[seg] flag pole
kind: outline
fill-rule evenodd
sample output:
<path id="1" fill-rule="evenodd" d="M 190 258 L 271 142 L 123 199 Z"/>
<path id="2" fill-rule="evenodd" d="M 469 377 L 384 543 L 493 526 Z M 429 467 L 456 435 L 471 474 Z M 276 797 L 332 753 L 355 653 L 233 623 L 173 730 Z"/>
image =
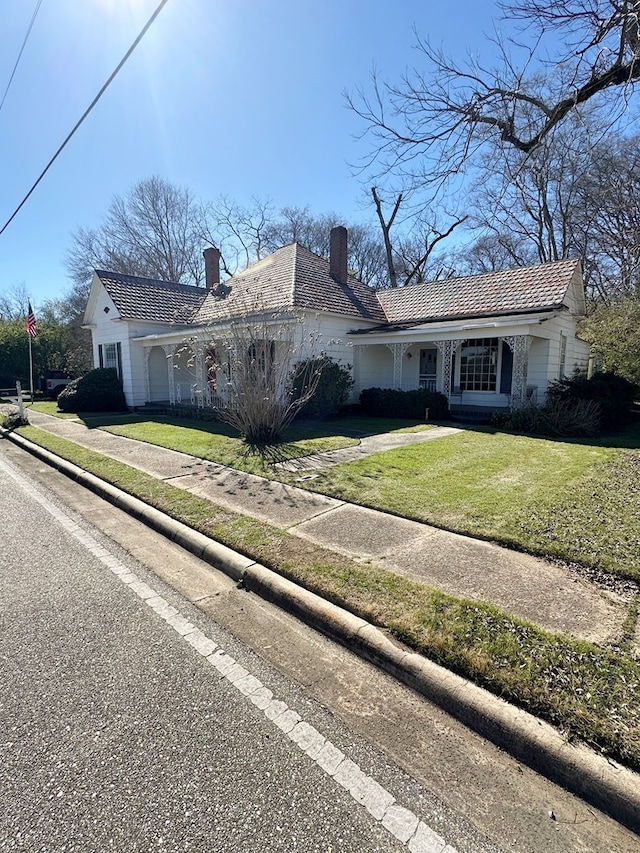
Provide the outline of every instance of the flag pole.
<path id="1" fill-rule="evenodd" d="M 28 313 L 26 323 L 26 330 L 28 335 L 29 353 L 29 366 L 30 386 L 31 402 L 33 405 L 34 397 L 33 372 L 32 339 L 37 335 L 36 319 L 29 299 L 28 306 Z"/>
<path id="2" fill-rule="evenodd" d="M 32 338 L 31 334 L 28 334 L 29 354 L 30 385 L 31 403 L 33 406 L 34 398 L 33 373 L 32 345 Z"/>

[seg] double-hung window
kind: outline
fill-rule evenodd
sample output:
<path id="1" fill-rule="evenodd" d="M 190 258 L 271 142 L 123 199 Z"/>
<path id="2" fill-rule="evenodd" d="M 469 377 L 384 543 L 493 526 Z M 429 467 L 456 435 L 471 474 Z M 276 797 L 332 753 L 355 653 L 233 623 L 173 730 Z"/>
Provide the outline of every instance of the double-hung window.
<path id="1" fill-rule="evenodd" d="M 99 365 L 102 368 L 112 368 L 116 370 L 119 378 L 122 380 L 122 367 L 121 342 L 102 344 L 98 345 Z"/>

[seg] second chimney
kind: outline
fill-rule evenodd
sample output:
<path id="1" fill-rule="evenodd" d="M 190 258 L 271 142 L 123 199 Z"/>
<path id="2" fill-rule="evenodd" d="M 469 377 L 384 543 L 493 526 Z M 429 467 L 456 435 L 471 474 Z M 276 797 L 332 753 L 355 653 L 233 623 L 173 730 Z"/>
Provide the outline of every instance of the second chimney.
<path id="1" fill-rule="evenodd" d="M 330 234 L 330 273 L 333 278 L 340 282 L 347 283 L 347 229 L 343 226 L 338 226 L 331 229 Z"/>
<path id="2" fill-rule="evenodd" d="M 220 281 L 220 251 L 214 247 L 209 247 L 203 251 L 203 255 L 205 263 L 205 281 L 207 290 L 214 291 L 219 287 Z"/>

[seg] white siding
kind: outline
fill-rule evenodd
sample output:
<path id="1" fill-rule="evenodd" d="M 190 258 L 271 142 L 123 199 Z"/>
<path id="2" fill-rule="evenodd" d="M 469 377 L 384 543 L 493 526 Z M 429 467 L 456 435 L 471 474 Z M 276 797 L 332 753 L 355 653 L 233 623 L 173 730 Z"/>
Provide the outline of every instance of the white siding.
<path id="1" fill-rule="evenodd" d="M 536 386 L 536 390 L 537 401 L 540 403 L 545 393 L 548 383 L 548 363 L 551 345 L 556 345 L 555 341 L 552 342 L 548 340 L 539 338 L 534 338 L 530 346 L 528 358 L 527 381 L 527 386 Z"/>
<path id="2" fill-rule="evenodd" d="M 360 346 L 360 366 L 359 377 L 355 377 L 357 387 L 354 387 L 354 396 L 358 396 L 363 389 L 374 387 L 385 388 L 392 388 L 394 375 L 393 355 L 390 349 L 382 344 Z"/>

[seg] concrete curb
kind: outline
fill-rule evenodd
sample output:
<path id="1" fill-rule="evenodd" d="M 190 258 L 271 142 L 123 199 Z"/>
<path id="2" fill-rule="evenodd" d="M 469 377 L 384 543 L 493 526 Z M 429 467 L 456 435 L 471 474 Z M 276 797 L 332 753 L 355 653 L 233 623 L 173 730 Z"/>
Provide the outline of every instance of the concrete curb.
<path id="1" fill-rule="evenodd" d="M 172 540 L 237 581 L 242 581 L 245 588 L 276 604 L 377 666 L 423 695 L 460 721 L 530 767 L 605 812 L 635 832 L 640 833 L 640 779 L 638 775 L 581 745 L 570 744 L 553 727 L 427 659 L 404 649 L 389 639 L 382 630 L 246 557 L 214 541 L 78 467 L 16 434 L 0 428 L 1 435 Z"/>

